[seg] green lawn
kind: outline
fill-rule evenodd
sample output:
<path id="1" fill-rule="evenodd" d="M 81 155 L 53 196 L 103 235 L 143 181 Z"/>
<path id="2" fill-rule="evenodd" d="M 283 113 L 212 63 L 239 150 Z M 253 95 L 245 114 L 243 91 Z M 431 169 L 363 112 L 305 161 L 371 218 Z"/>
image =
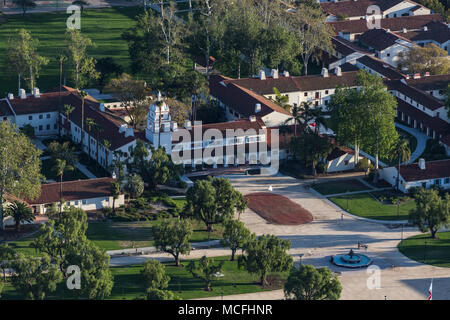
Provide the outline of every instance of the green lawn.
<path id="1" fill-rule="evenodd" d="M 312 188 L 323 195 L 328 195 L 341 193 L 357 191 L 370 190 L 366 185 L 355 179 L 348 179 L 350 180 L 345 180 L 331 181 L 315 184 Z"/>
<path id="2" fill-rule="evenodd" d="M 212 283 L 212 291 L 208 292 L 203 290 L 205 284 L 202 280 L 193 278 L 185 266 L 189 263 L 189 260 L 181 262 L 185 267 L 178 267 L 173 266 L 173 262 L 166 262 L 162 263 L 166 266 L 166 273 L 170 276 L 169 289 L 184 299 L 200 298 L 214 296 L 248 293 L 268 290 L 272 290 L 281 288 L 285 279 L 287 279 L 288 273 L 275 273 L 267 278 L 271 281 L 270 287 L 264 288 L 257 283 L 259 279 L 258 275 L 250 274 L 244 270 L 237 268 L 237 261 L 231 262 L 228 256 L 214 258 L 215 262 L 224 261 L 223 272 L 224 276 L 219 278 Z M 112 267 L 111 270 L 114 277 L 114 286 L 111 295 L 108 299 L 119 300 L 128 300 L 143 297 L 145 292 L 145 287 L 140 272 L 142 269 L 142 264 L 122 267 Z M 66 288 L 64 281 L 57 286 L 57 291 L 49 295 L 47 299 L 74 299 L 73 293 Z M 2 295 L 2 299 L 23 299 L 9 283 L 5 285 Z"/>
<path id="3" fill-rule="evenodd" d="M 4 70 L 6 59 L 6 49 L 8 45 L 8 39 L 16 35 L 18 29 L 23 28 L 31 32 L 32 36 L 40 40 L 39 53 L 50 59 L 49 64 L 42 69 L 37 85 L 43 92 L 58 85 L 59 81 L 59 66 L 56 58 L 61 49 L 65 48 L 65 40 L 66 22 L 68 15 L 64 12 L 57 13 L 41 13 L 27 14 L 25 18 L 20 15 L 8 15 L 8 21 L 0 26 L 0 67 Z M 85 9 L 81 19 L 81 32 L 92 39 L 97 47 L 89 49 L 88 53 L 96 59 L 107 57 L 112 57 L 114 61 L 124 67 L 125 72 L 130 72 L 129 63 L 128 47 L 126 41 L 121 38 L 121 34 L 136 23 L 135 15 L 142 12 L 143 8 L 137 7 L 130 7 L 117 8 Z M 17 75 L 2 72 L 2 77 L 0 77 L 0 95 L 5 96 L 7 92 L 17 93 Z M 67 85 L 73 85 L 68 79 Z M 69 78 L 69 72 L 65 75 Z"/>
<path id="4" fill-rule="evenodd" d="M 450 231 L 442 232 L 437 233 L 438 239 L 432 239 L 429 234 L 423 234 L 411 237 L 404 240 L 400 243 L 398 247 L 401 253 L 414 260 L 423 263 L 425 263 L 440 267 L 445 267 L 450 268 Z M 425 240 L 426 242 L 426 248 L 425 245 Z"/>
<path id="5" fill-rule="evenodd" d="M 154 221 L 124 222 L 114 222 L 110 223 L 104 222 L 90 222 L 88 227 L 87 234 L 88 239 L 92 240 L 96 245 L 105 250 L 117 250 L 136 247 L 144 247 L 153 246 L 152 233 L 151 227 L 160 222 L 156 220 Z M 19 240 L 9 242 L 7 243 L 18 252 L 28 255 L 32 255 L 36 256 L 40 253 L 30 247 L 30 244 L 39 233 L 35 233 L 34 235 L 23 238 Z M 208 234 L 203 223 L 194 221 L 194 232 L 191 238 L 191 242 L 200 242 L 208 240 Z M 223 226 L 216 226 L 210 237 L 211 240 L 220 239 L 223 231 Z"/>
<path id="6" fill-rule="evenodd" d="M 59 181 L 59 177 L 57 177 L 55 172 L 53 171 L 54 169 L 54 163 L 52 159 L 47 159 L 42 161 L 42 165 L 41 170 L 42 174 L 46 177 L 47 180 L 52 180 Z M 75 170 L 64 173 L 63 177 L 63 181 L 72 181 L 82 179 L 87 179 L 87 177 L 79 170 L 75 168 L 73 169 Z"/>
<path id="7" fill-rule="evenodd" d="M 407 220 L 410 210 L 415 208 L 415 202 L 411 200 L 400 205 L 399 208 L 399 216 L 397 216 L 397 205 L 391 205 L 383 204 L 377 200 L 369 193 L 362 193 L 360 194 L 355 194 L 346 196 L 332 197 L 328 199 L 333 202 L 345 210 L 353 214 L 366 218 L 380 220 Z"/>

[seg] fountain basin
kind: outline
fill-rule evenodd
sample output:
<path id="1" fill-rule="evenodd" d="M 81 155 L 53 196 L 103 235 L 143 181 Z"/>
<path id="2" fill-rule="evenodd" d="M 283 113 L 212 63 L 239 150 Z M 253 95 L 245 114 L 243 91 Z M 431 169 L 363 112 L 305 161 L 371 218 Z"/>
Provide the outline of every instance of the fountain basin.
<path id="1" fill-rule="evenodd" d="M 355 254 L 352 249 L 348 254 L 340 254 L 333 256 L 332 255 L 331 261 L 334 265 L 347 268 L 361 268 L 369 266 L 373 262 L 372 259 L 362 254 Z"/>

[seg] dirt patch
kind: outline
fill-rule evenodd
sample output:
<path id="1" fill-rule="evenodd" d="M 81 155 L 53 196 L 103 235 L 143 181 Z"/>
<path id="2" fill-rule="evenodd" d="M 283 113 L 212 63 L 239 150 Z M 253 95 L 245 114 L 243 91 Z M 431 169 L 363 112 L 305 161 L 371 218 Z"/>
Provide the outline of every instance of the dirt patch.
<path id="1" fill-rule="evenodd" d="M 283 196 L 275 194 L 262 192 L 263 193 L 253 193 L 244 196 L 249 200 L 248 207 L 254 211 L 268 222 L 281 225 L 296 225 L 305 224 L 313 221 L 313 217 L 311 213 L 296 203 Z"/>

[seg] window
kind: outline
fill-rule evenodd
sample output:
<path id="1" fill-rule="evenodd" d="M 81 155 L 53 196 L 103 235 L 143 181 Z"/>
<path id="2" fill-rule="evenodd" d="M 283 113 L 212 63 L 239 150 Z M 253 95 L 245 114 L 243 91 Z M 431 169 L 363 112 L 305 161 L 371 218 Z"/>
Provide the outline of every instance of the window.
<path id="1" fill-rule="evenodd" d="M 39 125 L 39 131 L 42 131 L 43 130 L 43 126 L 41 125 Z"/>
<path id="2" fill-rule="evenodd" d="M 325 94 L 328 94 L 330 92 L 327 90 L 325 90 Z"/>
<path id="3" fill-rule="evenodd" d="M 308 94 L 306 91 L 304 94 L 305 97 L 309 95 Z"/>
<path id="4" fill-rule="evenodd" d="M 346 167 L 349 163 L 349 160 L 344 160 L 344 164 Z"/>
<path id="5" fill-rule="evenodd" d="M 87 204 L 87 200 L 82 200 L 82 204 L 84 205 Z"/>
<path id="6" fill-rule="evenodd" d="M 7 121 L 9 119 L 7 117 L 3 117 L 3 121 Z"/>
<path id="7" fill-rule="evenodd" d="M 57 124 L 54 124 L 54 128 L 56 131 L 57 128 Z"/>
<path id="8" fill-rule="evenodd" d="M 28 119 L 31 120 L 34 118 L 31 116 L 29 116 Z"/>
<path id="9" fill-rule="evenodd" d="M 448 178 L 445 178 L 444 183 L 445 184 L 449 184 L 450 182 L 450 178 L 446 177 Z"/>
<path id="10" fill-rule="evenodd" d="M 39 115 L 39 119 L 43 119 L 43 115 L 41 115 L 43 114 Z"/>
<path id="11" fill-rule="evenodd" d="M 46 117 L 48 119 L 52 116 L 49 114 L 47 114 Z"/>
<path id="12" fill-rule="evenodd" d="M 435 182 L 436 185 L 440 185 L 441 180 L 440 179 L 436 179 Z"/>
<path id="13" fill-rule="evenodd" d="M 48 130 L 50 130 L 50 125 L 48 123 L 46 126 L 47 131 Z"/>
<path id="14" fill-rule="evenodd" d="M 387 53 L 387 57 L 390 57 L 390 53 Z"/>

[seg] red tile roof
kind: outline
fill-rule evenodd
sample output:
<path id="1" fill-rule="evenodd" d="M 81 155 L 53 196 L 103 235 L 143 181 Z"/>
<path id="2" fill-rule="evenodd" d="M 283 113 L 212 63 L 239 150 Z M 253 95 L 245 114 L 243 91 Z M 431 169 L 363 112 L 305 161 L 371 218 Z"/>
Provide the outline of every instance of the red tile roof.
<path id="1" fill-rule="evenodd" d="M 397 32 L 397 34 L 414 42 L 419 41 L 425 41 L 432 40 L 438 43 L 443 44 L 450 40 L 450 28 L 445 23 L 441 22 L 431 22 L 426 25 L 427 31 L 421 30 L 402 32 Z"/>
<path id="2" fill-rule="evenodd" d="M 388 31 L 383 29 L 371 29 L 362 34 L 358 37 L 358 41 L 369 47 L 374 49 L 378 51 L 381 51 L 396 44 L 398 40 L 403 40 L 409 42 L 411 42 L 407 39 L 402 37 L 397 34 Z"/>
<path id="3" fill-rule="evenodd" d="M 419 168 L 418 163 L 409 164 L 400 166 L 400 174 L 406 182 L 441 178 L 450 177 L 450 159 L 444 159 L 446 160 L 429 161 L 425 163 L 425 169 L 423 170 Z"/>
<path id="4" fill-rule="evenodd" d="M 420 90 L 405 84 L 399 80 L 384 80 L 389 90 L 393 90 L 397 91 L 406 96 L 414 100 L 427 108 L 431 110 L 435 110 L 440 108 L 444 106 L 443 102 L 438 100 L 426 93 Z"/>
<path id="5" fill-rule="evenodd" d="M 210 76 L 209 86 L 211 95 L 219 100 L 226 105 L 233 109 L 241 115 L 245 117 L 248 117 L 255 114 L 255 105 L 259 103 L 261 106 L 261 111 L 256 114 L 260 117 L 262 117 L 273 112 L 277 112 L 288 115 L 290 113 L 273 102 L 266 98 L 232 82 L 227 81 L 231 79 L 221 76 Z"/>
<path id="6" fill-rule="evenodd" d="M 233 83 L 252 91 L 260 95 L 273 95 L 273 87 L 277 88 L 282 93 L 305 91 L 311 91 L 329 89 L 333 89 L 340 85 L 349 86 L 355 85 L 355 80 L 357 71 L 343 72 L 341 76 L 336 75 L 330 71 L 328 77 L 324 77 L 320 75 L 295 76 L 287 77 L 281 76 L 275 80 L 273 77 L 268 77 L 264 80 L 260 80 L 259 78 L 248 78 L 224 81 L 226 84 Z"/>
<path id="7" fill-rule="evenodd" d="M 402 79 L 406 77 L 405 75 L 404 75 L 396 69 L 392 67 L 385 62 L 377 58 L 370 56 L 366 55 L 356 60 L 371 69 L 387 78 L 392 80 L 397 79 Z"/>
<path id="8" fill-rule="evenodd" d="M 344 15 L 348 17 L 353 17 L 366 16 L 368 7 L 371 5 L 375 5 L 379 6 L 382 11 L 384 11 L 404 1 L 405 0 L 348 0 L 350 1 L 328 2 L 321 2 L 320 5 L 325 12 L 332 15 Z"/>
<path id="9" fill-rule="evenodd" d="M 415 79 L 407 79 L 406 81 L 409 86 L 412 86 L 422 91 L 437 90 L 445 89 L 450 83 L 450 74 L 445 74 L 447 75 L 440 75 L 422 76 L 421 78 Z"/>
<path id="10" fill-rule="evenodd" d="M 420 30 L 424 26 L 433 21 L 442 21 L 442 17 L 438 14 L 432 14 L 430 15 L 410 16 L 391 18 L 387 18 L 381 19 L 381 28 L 388 29 L 392 31 L 402 31 L 404 27 L 408 30 Z M 367 26 L 367 20 L 345 20 L 339 21 L 329 22 L 337 34 L 340 32 L 354 34 L 360 34 L 365 32 L 369 30 Z"/>
<path id="11" fill-rule="evenodd" d="M 111 183 L 114 179 L 106 177 L 104 178 L 91 179 L 63 182 L 62 185 L 62 198 L 66 201 L 80 200 L 112 196 L 111 187 Z M 59 194 L 60 190 L 60 183 L 41 184 L 41 193 L 40 197 L 34 200 L 26 200 L 30 204 L 48 204 L 60 202 Z"/>

